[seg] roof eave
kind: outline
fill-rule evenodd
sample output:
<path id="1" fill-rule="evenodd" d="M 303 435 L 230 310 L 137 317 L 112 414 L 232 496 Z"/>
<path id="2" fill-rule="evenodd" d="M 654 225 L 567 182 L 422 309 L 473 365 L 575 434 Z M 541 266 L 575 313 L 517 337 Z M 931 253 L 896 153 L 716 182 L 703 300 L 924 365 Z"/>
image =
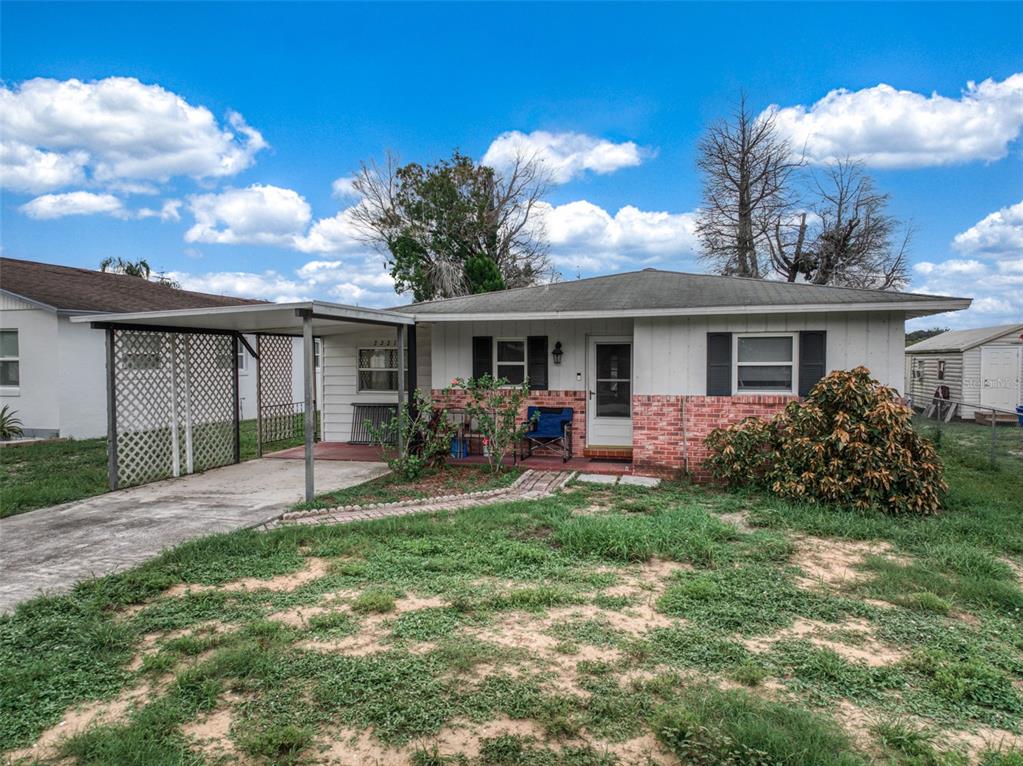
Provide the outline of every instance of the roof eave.
<path id="1" fill-rule="evenodd" d="M 853 304 L 786 304 L 664 308 L 660 309 L 634 309 L 562 311 L 466 313 L 418 313 L 413 310 L 408 311 L 419 322 L 452 322 L 611 318 L 630 318 L 797 313 L 869 312 L 874 311 L 904 311 L 909 318 L 965 309 L 971 305 L 972 298 L 944 298 L 935 300 L 919 301 L 868 302 Z"/>
<path id="2" fill-rule="evenodd" d="M 29 304 L 39 309 L 55 312 L 62 311 L 59 308 L 51 305 L 9 290 L 0 288 L 0 292 L 6 295 Z"/>

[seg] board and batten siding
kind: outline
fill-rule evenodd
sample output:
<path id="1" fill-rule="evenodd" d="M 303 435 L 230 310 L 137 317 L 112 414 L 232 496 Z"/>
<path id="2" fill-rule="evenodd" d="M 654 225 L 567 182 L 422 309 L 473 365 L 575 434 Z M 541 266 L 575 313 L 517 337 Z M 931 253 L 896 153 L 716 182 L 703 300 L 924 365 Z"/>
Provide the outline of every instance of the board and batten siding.
<path id="1" fill-rule="evenodd" d="M 351 437 L 354 403 L 397 403 L 397 392 L 357 392 L 357 354 L 359 348 L 373 347 L 376 342 L 396 347 L 396 333 L 393 328 L 381 328 L 350 334 L 323 336 L 322 341 L 322 376 L 323 403 L 321 411 L 323 439 L 327 441 L 347 442 Z M 417 328 L 417 386 L 428 393 L 432 385 L 430 367 L 431 355 L 431 329 L 420 324 Z"/>
<path id="2" fill-rule="evenodd" d="M 434 387 L 441 388 L 448 386 L 455 377 L 467 378 L 472 376 L 472 337 L 477 336 L 490 336 L 494 338 L 526 338 L 530 336 L 548 336 L 548 358 L 557 341 L 562 343 L 563 357 L 561 365 L 548 364 L 548 390 L 584 390 L 586 385 L 586 353 L 588 336 L 633 336 L 633 319 L 596 319 L 591 320 L 547 320 L 439 323 L 432 325 L 432 363 Z"/>
<path id="3" fill-rule="evenodd" d="M 828 371 L 866 365 L 880 382 L 903 391 L 904 317 L 903 312 L 837 313 L 652 318 L 636 318 L 635 323 L 635 393 L 643 395 L 700 395 L 706 392 L 706 340 L 708 332 L 750 333 L 793 332 L 816 330 L 826 331 L 826 362 Z"/>

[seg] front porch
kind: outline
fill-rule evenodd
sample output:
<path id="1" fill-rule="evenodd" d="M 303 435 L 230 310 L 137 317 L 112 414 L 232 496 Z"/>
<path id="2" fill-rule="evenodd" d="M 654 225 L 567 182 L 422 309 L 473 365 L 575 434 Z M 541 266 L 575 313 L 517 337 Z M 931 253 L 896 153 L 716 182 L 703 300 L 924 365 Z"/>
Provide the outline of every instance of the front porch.
<path id="1" fill-rule="evenodd" d="M 526 459 L 517 461 L 519 466 L 540 471 L 573 471 L 611 475 L 636 475 L 659 476 L 664 475 L 654 470 L 637 468 L 628 460 L 613 460 L 599 457 L 575 456 L 564 463 L 559 457 L 535 455 Z M 383 459 L 381 448 L 373 445 L 363 445 L 327 441 L 316 443 L 313 450 L 316 461 L 326 460 L 345 461 L 379 461 Z M 304 447 L 295 447 L 266 455 L 267 458 L 284 459 L 305 459 Z M 471 455 L 466 458 L 460 459 L 448 458 L 450 464 L 484 464 L 488 461 L 483 455 Z M 505 463 L 512 466 L 512 461 L 509 457 Z"/>

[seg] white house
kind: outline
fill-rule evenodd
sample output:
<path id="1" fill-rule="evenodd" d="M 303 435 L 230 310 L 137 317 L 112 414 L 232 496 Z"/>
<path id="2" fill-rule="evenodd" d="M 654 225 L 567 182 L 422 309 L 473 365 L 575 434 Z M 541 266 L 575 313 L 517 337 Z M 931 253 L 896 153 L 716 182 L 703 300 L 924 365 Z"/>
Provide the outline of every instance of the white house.
<path id="1" fill-rule="evenodd" d="M 648 270 L 408 305 L 384 311 L 320 302 L 149 312 L 96 318 L 110 333 L 134 328 L 189 327 L 195 332 L 304 334 L 308 370 L 312 370 L 312 337 L 320 337 L 323 349 L 322 450 L 351 441 L 357 424 L 356 404 L 397 404 L 404 390 L 417 387 L 431 393 L 435 403 L 458 408 L 460 395 L 445 390 L 453 379 L 492 374 L 514 382 L 529 381 L 530 404 L 572 408 L 572 439 L 575 455 L 631 461 L 634 469 L 668 472 L 686 470 L 700 476 L 707 432 L 750 415 L 770 415 L 806 392 L 828 371 L 866 365 L 880 382 L 903 390 L 905 321 L 910 318 L 969 307 L 969 299 Z M 310 494 L 314 447 L 310 435 L 306 450 Z"/>
<path id="2" fill-rule="evenodd" d="M 89 438 L 107 436 L 107 403 L 104 334 L 85 324 L 72 324 L 69 317 L 124 312 L 258 304 L 262 301 L 179 290 L 134 277 L 77 268 L 0 257 L 0 404 L 8 405 L 22 421 L 26 435 Z M 242 420 L 255 418 L 256 384 L 251 355 L 242 345 L 239 354 L 239 401 Z M 295 402 L 302 398 L 300 343 L 294 342 L 293 384 Z"/>
<path id="3" fill-rule="evenodd" d="M 946 332 L 906 347 L 905 389 L 917 406 L 927 405 L 942 387 L 946 387 L 951 401 L 960 403 L 955 414 L 962 419 L 974 419 L 977 410 L 969 404 L 990 406 L 1011 412 L 1023 402 L 1023 323 Z"/>

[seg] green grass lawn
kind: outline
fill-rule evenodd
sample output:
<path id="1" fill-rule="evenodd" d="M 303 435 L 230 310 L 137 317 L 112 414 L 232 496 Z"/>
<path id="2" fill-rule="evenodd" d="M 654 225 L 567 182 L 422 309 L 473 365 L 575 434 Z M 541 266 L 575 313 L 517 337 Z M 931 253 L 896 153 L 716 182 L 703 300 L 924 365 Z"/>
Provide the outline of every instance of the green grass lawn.
<path id="1" fill-rule="evenodd" d="M 0 518 L 39 508 L 86 498 L 108 491 L 107 462 L 107 440 L 101 439 L 55 441 L 46 443 L 28 444 L 0 449 Z M 249 460 L 257 456 L 255 420 L 240 423 L 240 452 L 242 460 Z M 301 444 L 302 438 L 274 444 L 273 449 L 283 449 Z"/>
<path id="2" fill-rule="evenodd" d="M 350 763 L 599 765 L 622 764 L 891 764 L 895 766 L 978 763 L 1005 766 L 1023 761 L 1018 745 L 1023 712 L 1023 474 L 1010 463 L 993 468 L 976 451 L 946 443 L 941 447 L 951 487 L 947 513 L 928 519 L 902 519 L 787 504 L 769 497 L 671 485 L 655 489 L 578 486 L 551 498 L 340 526 L 296 527 L 215 536 L 187 543 L 136 569 L 80 585 L 69 595 L 35 600 L 0 620 L 0 749 L 29 764 L 277 764 Z"/>

